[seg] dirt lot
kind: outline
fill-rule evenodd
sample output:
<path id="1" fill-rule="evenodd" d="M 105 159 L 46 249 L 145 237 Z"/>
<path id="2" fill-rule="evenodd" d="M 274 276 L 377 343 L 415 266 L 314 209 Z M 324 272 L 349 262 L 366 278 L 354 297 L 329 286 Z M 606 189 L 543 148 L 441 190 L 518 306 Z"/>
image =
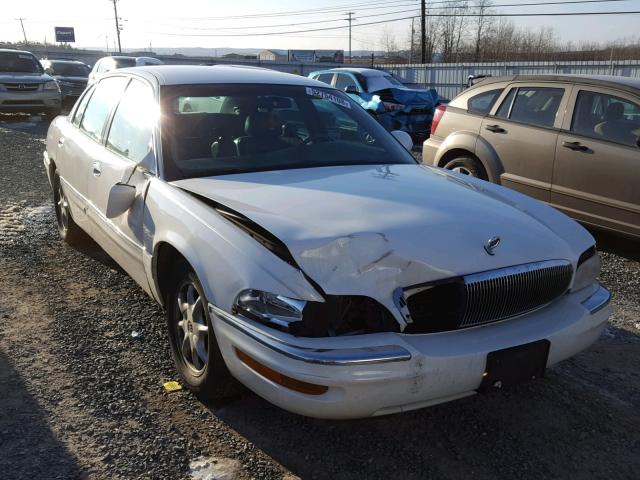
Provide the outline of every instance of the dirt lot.
<path id="1" fill-rule="evenodd" d="M 204 405 L 186 391 L 166 395 L 161 383 L 175 378 L 161 310 L 96 247 L 80 253 L 61 243 L 56 234 L 50 195 L 41 159 L 44 129 L 39 123 L 0 124 L 0 426 L 0 477 L 8 479 L 59 478 L 293 478 L 342 479 L 383 478 L 421 479 L 496 478 L 639 478 L 640 466 L 640 245 L 599 235 L 600 247 L 604 252 L 603 282 L 614 292 L 615 314 L 604 336 L 591 349 L 550 370 L 544 379 L 496 393 L 390 417 L 339 422 L 308 419 L 284 412 L 251 393 L 224 404 Z M 141 338 L 132 338 L 132 330 L 142 333 Z"/>

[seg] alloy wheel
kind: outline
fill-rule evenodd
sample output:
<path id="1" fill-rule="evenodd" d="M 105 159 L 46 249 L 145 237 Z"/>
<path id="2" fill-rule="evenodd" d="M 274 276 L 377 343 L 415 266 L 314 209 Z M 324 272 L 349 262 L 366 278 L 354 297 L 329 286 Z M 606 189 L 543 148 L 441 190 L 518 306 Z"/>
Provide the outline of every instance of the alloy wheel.
<path id="1" fill-rule="evenodd" d="M 177 298 L 176 333 L 176 347 L 184 363 L 194 374 L 199 375 L 203 373 L 207 365 L 209 357 L 208 349 L 209 345 L 208 338 L 209 332 L 204 303 L 193 282 L 189 280 L 185 280 L 178 289 Z"/>

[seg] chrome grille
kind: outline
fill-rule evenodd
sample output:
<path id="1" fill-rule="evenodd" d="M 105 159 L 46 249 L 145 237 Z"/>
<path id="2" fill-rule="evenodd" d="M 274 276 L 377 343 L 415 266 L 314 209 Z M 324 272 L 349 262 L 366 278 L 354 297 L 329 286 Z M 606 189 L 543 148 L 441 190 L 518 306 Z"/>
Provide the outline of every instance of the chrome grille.
<path id="1" fill-rule="evenodd" d="M 458 326 L 462 328 L 500 320 L 525 313 L 546 305 L 566 292 L 569 287 L 573 271 L 571 264 L 563 260 L 552 260 L 521 265 L 464 276 L 465 304 Z"/>
<path id="2" fill-rule="evenodd" d="M 552 260 L 508 267 L 454 278 L 430 284 L 418 285 L 404 290 L 402 296 L 405 300 L 410 322 L 404 333 L 429 333 L 452 330 L 494 322 L 526 313 L 546 305 L 562 295 L 568 290 L 573 272 L 571 263 L 564 260 Z"/>
<path id="3" fill-rule="evenodd" d="M 7 91 L 16 92 L 29 92 L 38 91 L 40 84 L 34 83 L 5 83 L 4 85 Z"/>

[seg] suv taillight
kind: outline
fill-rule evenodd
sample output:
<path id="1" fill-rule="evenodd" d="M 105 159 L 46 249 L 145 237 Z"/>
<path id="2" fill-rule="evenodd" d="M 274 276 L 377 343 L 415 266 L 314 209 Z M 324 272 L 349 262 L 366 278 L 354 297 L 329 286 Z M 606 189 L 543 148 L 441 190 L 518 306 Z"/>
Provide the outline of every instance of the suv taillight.
<path id="1" fill-rule="evenodd" d="M 443 104 L 439 104 L 436 108 L 432 121 L 431 126 L 431 135 L 434 135 L 441 120 L 446 110 L 447 106 Z"/>

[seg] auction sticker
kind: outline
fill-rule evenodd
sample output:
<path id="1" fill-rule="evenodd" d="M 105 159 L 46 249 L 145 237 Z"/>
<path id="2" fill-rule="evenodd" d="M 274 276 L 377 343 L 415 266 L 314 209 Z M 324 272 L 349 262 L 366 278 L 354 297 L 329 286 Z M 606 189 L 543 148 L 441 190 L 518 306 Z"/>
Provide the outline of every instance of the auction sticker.
<path id="1" fill-rule="evenodd" d="M 310 87 L 306 87 L 306 93 L 309 95 L 325 99 L 333 103 L 346 108 L 351 108 L 351 104 L 346 100 L 326 91 Z"/>

